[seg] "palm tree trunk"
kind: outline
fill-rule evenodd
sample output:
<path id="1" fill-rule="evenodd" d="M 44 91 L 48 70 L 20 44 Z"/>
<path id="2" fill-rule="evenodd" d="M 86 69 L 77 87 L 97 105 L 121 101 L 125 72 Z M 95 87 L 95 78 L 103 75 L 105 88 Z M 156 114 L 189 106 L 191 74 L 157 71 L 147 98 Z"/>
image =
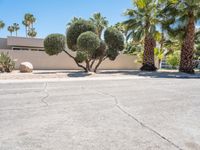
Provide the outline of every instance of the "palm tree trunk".
<path id="1" fill-rule="evenodd" d="M 27 38 L 28 29 L 29 28 L 25 27 L 26 29 L 25 28 L 26 32 L 26 36 Z"/>
<path id="2" fill-rule="evenodd" d="M 144 49 L 143 61 L 143 65 L 140 69 L 143 71 L 155 71 L 158 69 L 155 67 L 154 56 L 154 49 L 156 45 L 156 43 L 154 39 L 151 35 L 147 35 L 145 38 Z"/>
<path id="3" fill-rule="evenodd" d="M 193 13 L 194 12 L 189 12 L 189 17 L 190 15 L 186 31 L 186 35 L 183 42 L 181 52 L 181 58 L 179 71 L 181 72 L 190 73 L 194 73 L 193 59 L 194 49 L 194 45 L 195 29 L 195 19 Z"/>

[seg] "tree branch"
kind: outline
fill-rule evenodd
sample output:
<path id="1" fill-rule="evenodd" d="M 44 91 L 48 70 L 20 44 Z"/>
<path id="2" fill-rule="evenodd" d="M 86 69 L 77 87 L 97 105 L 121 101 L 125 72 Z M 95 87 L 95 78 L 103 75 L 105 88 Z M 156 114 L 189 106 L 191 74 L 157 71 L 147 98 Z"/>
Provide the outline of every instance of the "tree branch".
<path id="1" fill-rule="evenodd" d="M 65 50 L 63 50 L 66 54 L 76 62 L 77 66 L 85 70 L 85 72 L 88 72 L 87 68 L 82 65 L 78 63 L 74 56 L 73 56 L 68 52 Z"/>

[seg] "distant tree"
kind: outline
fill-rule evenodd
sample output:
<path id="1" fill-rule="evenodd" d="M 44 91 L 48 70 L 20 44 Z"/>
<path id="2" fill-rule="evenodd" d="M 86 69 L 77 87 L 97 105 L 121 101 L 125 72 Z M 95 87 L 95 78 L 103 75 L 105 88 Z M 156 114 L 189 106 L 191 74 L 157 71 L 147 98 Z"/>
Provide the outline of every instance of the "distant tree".
<path id="1" fill-rule="evenodd" d="M 106 17 L 104 17 L 100 14 L 102 13 L 94 13 L 92 17 L 90 19 L 92 22 L 97 28 L 97 34 L 99 37 L 100 39 L 102 34 L 103 29 L 107 27 L 108 25 L 108 20 L 107 22 Z"/>
<path id="2" fill-rule="evenodd" d="M 0 30 L 4 28 L 5 27 L 5 23 L 1 20 L 0 21 Z"/>
<path id="3" fill-rule="evenodd" d="M 30 13 L 26 13 L 24 16 L 24 21 L 23 19 L 22 23 L 25 27 L 26 32 L 26 36 L 35 37 L 37 33 L 36 32 L 34 27 L 33 26 L 36 21 L 36 19 L 34 15 Z M 34 35 L 35 36 L 32 36 Z"/>
<path id="4" fill-rule="evenodd" d="M 67 31 L 66 40 L 64 35 L 58 34 L 52 34 L 46 37 L 44 41 L 44 45 L 46 53 L 50 55 L 56 55 L 62 52 L 63 51 L 64 52 L 75 61 L 76 64 L 87 72 L 92 71 L 92 68 L 93 70 L 95 73 L 102 62 L 102 61 L 108 58 L 111 60 L 115 60 L 119 53 L 120 50 L 121 52 L 124 48 L 124 38 L 121 32 L 116 29 L 111 27 L 106 29 L 104 35 L 104 37 L 105 41 L 101 40 L 97 31 L 97 27 L 90 21 L 88 21 L 83 19 L 79 19 L 74 22 L 67 28 Z M 67 44 L 68 48 L 76 53 L 76 56 L 74 56 L 69 52 L 67 51 L 65 41 L 67 41 Z M 97 61 L 96 65 L 94 60 L 99 60 Z M 93 68 L 93 67 L 94 63 L 95 67 Z"/>
<path id="5" fill-rule="evenodd" d="M 78 19 L 78 17 L 74 17 L 67 25 L 67 28 L 71 26 L 71 25 L 77 21 L 81 20 L 83 19 L 79 17 Z"/>
<path id="6" fill-rule="evenodd" d="M 8 28 L 7 28 L 10 33 L 11 37 L 13 35 L 11 34 L 15 31 L 14 26 L 8 26 Z"/>
<path id="7" fill-rule="evenodd" d="M 20 29 L 19 24 L 15 23 L 13 23 L 14 30 L 16 34 L 17 37 L 17 33 L 19 29 Z"/>
<path id="8" fill-rule="evenodd" d="M 25 20 L 23 22 L 22 20 L 22 24 L 25 26 L 26 38 L 28 35 L 28 29 L 29 25 L 27 21 Z"/>
<path id="9" fill-rule="evenodd" d="M 36 37 L 37 33 L 35 30 L 35 28 L 30 28 L 28 32 L 28 36 L 33 38 Z"/>

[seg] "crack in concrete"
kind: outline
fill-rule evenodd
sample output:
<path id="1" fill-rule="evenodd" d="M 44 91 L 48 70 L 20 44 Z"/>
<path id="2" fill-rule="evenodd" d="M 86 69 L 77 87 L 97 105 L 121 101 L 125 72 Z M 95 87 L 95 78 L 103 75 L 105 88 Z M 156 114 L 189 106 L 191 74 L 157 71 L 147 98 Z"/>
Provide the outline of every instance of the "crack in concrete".
<path id="1" fill-rule="evenodd" d="M 48 86 L 47 82 L 46 82 L 43 89 L 43 92 L 46 94 L 40 101 L 46 105 L 44 106 L 47 106 L 48 108 L 49 105 L 47 101 L 45 101 L 49 96 L 49 94 L 47 90 L 47 84 Z"/>
<path id="2" fill-rule="evenodd" d="M 103 94 L 101 95 L 106 95 L 112 97 L 114 99 L 116 107 L 123 113 L 126 114 L 126 115 L 134 120 L 143 127 L 154 133 L 156 135 L 162 139 L 166 141 L 173 146 L 179 150 L 184 150 L 166 137 L 162 135 L 160 134 L 162 133 L 160 133 L 147 125 L 135 117 L 130 113 L 123 109 L 122 106 L 120 106 L 119 102 L 116 96 L 110 94 L 105 92 L 99 91 L 96 92 Z"/>

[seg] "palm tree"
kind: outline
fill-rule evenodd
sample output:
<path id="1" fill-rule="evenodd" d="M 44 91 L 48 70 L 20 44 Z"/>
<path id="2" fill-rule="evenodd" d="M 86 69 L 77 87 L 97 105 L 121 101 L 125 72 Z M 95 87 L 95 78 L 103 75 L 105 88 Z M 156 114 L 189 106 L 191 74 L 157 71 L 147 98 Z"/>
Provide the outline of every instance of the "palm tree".
<path id="1" fill-rule="evenodd" d="M 26 36 L 30 34 L 27 33 L 32 33 L 33 30 L 33 25 L 36 21 L 36 19 L 33 14 L 27 13 L 24 15 L 24 19 L 23 22 L 22 22 L 26 29 Z M 32 31 L 30 31 L 31 29 Z M 35 32 L 35 29 L 34 30 Z"/>
<path id="2" fill-rule="evenodd" d="M 28 26 L 29 26 L 27 21 L 25 20 L 23 20 L 22 23 L 25 27 L 26 34 L 26 38 L 28 35 Z"/>
<path id="3" fill-rule="evenodd" d="M 194 67 L 193 58 L 194 54 L 195 34 L 195 25 L 200 18 L 200 1 L 198 0 L 178 0 L 176 1 L 169 1 L 166 6 L 163 12 L 170 19 L 174 21 L 170 24 L 169 32 L 173 32 L 178 35 L 182 37 L 183 40 L 181 50 L 181 56 L 179 72 L 192 73 L 194 73 Z"/>
<path id="4" fill-rule="evenodd" d="M 15 23 L 13 25 L 15 33 L 16 31 L 16 35 L 17 37 L 17 33 L 19 29 L 20 29 L 19 24 Z"/>
<path id="5" fill-rule="evenodd" d="M 12 37 L 12 33 L 15 31 L 14 26 L 8 26 L 8 28 L 7 28 L 11 35 Z"/>
<path id="6" fill-rule="evenodd" d="M 122 32 L 125 38 L 125 41 L 127 45 L 128 41 L 127 34 L 128 36 L 127 26 L 124 24 L 120 22 L 119 22 L 113 26 L 116 27 L 118 30 Z"/>
<path id="7" fill-rule="evenodd" d="M 144 47 L 143 61 L 143 65 L 141 68 L 142 71 L 155 71 L 158 69 L 155 67 L 154 54 L 154 49 L 156 46 L 156 41 L 154 37 L 159 32 L 157 31 L 156 30 L 156 26 L 159 22 L 158 18 L 157 17 L 158 9 L 156 5 L 157 0 L 135 0 L 134 3 L 134 9 L 128 9 L 124 14 L 130 18 L 127 21 L 123 22 L 126 26 L 128 31 L 128 38 L 136 42 L 143 43 Z"/>
<path id="8" fill-rule="evenodd" d="M 28 36 L 32 37 L 32 38 L 36 37 L 37 33 L 35 30 L 35 28 L 31 28 L 28 32 Z"/>
<path id="9" fill-rule="evenodd" d="M 5 23 L 2 21 L 0 21 L 0 30 L 4 28 L 5 27 Z"/>
<path id="10" fill-rule="evenodd" d="M 97 28 L 97 33 L 99 37 L 100 39 L 101 37 L 101 35 L 104 28 L 108 26 L 108 20 L 107 22 L 106 17 L 104 17 L 100 14 L 102 13 L 94 13 L 91 19 L 90 17 L 90 19 L 94 24 Z"/>
<path id="11" fill-rule="evenodd" d="M 77 21 L 82 20 L 82 18 L 78 17 L 80 18 L 75 17 L 67 24 L 67 28 Z"/>

